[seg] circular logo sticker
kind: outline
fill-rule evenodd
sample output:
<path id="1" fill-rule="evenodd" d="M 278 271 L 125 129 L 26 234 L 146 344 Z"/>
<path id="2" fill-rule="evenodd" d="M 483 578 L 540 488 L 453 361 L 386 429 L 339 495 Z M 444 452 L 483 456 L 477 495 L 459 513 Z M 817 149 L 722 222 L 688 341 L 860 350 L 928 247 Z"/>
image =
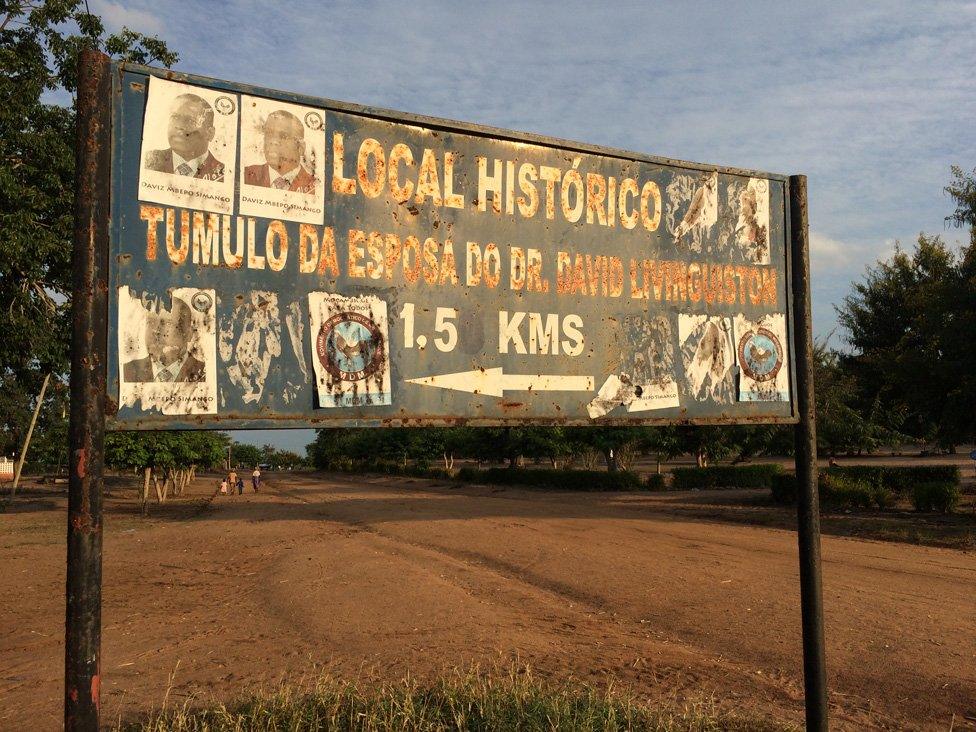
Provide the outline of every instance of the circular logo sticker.
<path id="1" fill-rule="evenodd" d="M 215 108 L 220 114 L 227 115 L 231 114 L 235 111 L 236 105 L 232 98 L 228 96 L 220 96 L 215 101 Z"/>
<path id="2" fill-rule="evenodd" d="M 316 343 L 316 351 L 320 362 L 333 377 L 342 381 L 357 381 L 368 378 L 381 368 L 384 356 L 383 337 L 375 323 L 360 313 L 344 312 L 334 315 L 322 324 Z"/>
<path id="3" fill-rule="evenodd" d="M 213 301 L 209 294 L 201 291 L 196 293 L 191 300 L 192 307 L 199 312 L 204 313 L 210 310 Z"/>
<path id="4" fill-rule="evenodd" d="M 323 121 L 321 116 L 318 112 L 310 111 L 304 117 L 306 126 L 313 130 L 320 130 L 323 126 Z"/>
<path id="5" fill-rule="evenodd" d="M 782 347 L 777 336 L 763 326 L 758 329 L 747 333 L 739 340 L 738 351 L 739 362 L 744 373 L 750 378 L 757 382 L 771 381 L 775 378 L 783 364 L 783 354 Z"/>

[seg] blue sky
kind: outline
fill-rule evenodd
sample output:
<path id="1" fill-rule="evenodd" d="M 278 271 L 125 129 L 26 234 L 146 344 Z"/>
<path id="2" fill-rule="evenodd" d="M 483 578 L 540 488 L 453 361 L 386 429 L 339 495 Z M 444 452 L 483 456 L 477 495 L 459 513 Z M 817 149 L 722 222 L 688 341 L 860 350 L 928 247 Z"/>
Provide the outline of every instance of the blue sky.
<path id="1" fill-rule="evenodd" d="M 962 242 L 965 235 L 943 225 L 953 206 L 943 191 L 954 163 L 970 171 L 976 164 L 976 2 L 658 3 L 531 2 L 207 2 L 151 0 L 89 0 L 111 30 L 125 25 L 163 37 L 182 57 L 176 69 L 341 100 L 516 129 L 688 160 L 809 176 L 815 334 L 825 336 L 837 327 L 833 308 L 869 264 L 892 253 L 897 240 L 909 247 L 921 231 L 941 234 L 950 242 Z M 299 451 L 313 436 L 310 431 L 253 433 L 248 441 L 276 443 Z M 831 344 L 843 346 L 840 333 Z"/>

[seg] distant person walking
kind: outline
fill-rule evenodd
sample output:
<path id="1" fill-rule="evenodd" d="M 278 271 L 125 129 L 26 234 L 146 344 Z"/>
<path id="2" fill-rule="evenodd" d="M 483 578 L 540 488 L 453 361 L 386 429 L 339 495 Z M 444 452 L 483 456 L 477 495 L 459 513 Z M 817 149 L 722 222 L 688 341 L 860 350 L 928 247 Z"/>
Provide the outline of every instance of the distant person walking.
<path id="1" fill-rule="evenodd" d="M 257 465 L 251 475 L 252 480 L 252 484 L 254 492 L 257 493 L 259 490 L 261 479 L 261 473 L 260 469 Z"/>
<path id="2" fill-rule="evenodd" d="M 236 481 L 236 486 L 238 495 L 242 495 L 244 490 L 244 482 L 242 477 L 238 477 Z"/>
<path id="3" fill-rule="evenodd" d="M 224 495 L 228 494 L 228 481 L 225 477 L 220 484 L 220 494 Z"/>

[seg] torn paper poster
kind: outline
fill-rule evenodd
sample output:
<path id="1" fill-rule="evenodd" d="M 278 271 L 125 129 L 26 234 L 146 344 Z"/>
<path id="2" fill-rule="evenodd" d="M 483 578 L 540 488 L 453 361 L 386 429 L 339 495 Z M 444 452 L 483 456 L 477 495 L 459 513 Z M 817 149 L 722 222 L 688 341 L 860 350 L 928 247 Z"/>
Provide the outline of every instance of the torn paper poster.
<path id="1" fill-rule="evenodd" d="M 282 397 L 286 404 L 293 402 L 297 397 L 303 386 L 310 381 L 304 351 L 304 320 L 300 301 L 295 301 L 288 305 L 285 315 L 285 323 L 293 353 L 298 365 L 301 376 L 300 383 L 291 382 L 284 385 Z"/>
<path id="2" fill-rule="evenodd" d="M 731 318 L 718 316 L 678 314 L 678 333 L 684 377 L 683 387 L 690 396 L 699 401 L 711 400 L 720 403 L 734 403 L 734 384 L 735 362 Z"/>
<path id="3" fill-rule="evenodd" d="M 666 189 L 667 203 L 666 224 L 676 244 L 681 244 L 696 252 L 701 252 L 718 217 L 718 173 L 712 172 L 697 177 L 689 175 L 675 175 Z"/>
<path id="4" fill-rule="evenodd" d="M 139 199 L 181 207 L 227 214 L 232 214 L 237 152 L 238 96 L 220 90 L 198 87 L 150 75 L 145 115 L 143 123 L 139 188 Z"/>
<path id="5" fill-rule="evenodd" d="M 635 412 L 679 407 L 678 385 L 675 376 L 675 348 L 672 325 L 668 315 L 659 315 L 654 317 L 634 316 L 625 316 L 623 320 L 625 348 L 627 352 L 621 354 L 621 361 L 633 384 L 639 387 L 641 394 L 626 406 L 628 412 Z"/>
<path id="6" fill-rule="evenodd" d="M 137 295 L 127 286 L 121 286 L 118 295 L 118 337 L 120 386 L 119 403 L 133 408 L 138 402 L 143 410 L 157 409 L 167 415 L 190 414 L 212 414 L 217 412 L 215 292 L 209 289 L 179 288 L 172 290 L 170 298 L 159 298 L 147 295 Z"/>
<path id="7" fill-rule="evenodd" d="M 768 265 L 770 261 L 769 232 L 769 185 L 767 180 L 758 178 L 749 178 L 746 184 L 737 186 L 738 202 L 738 214 L 735 233 L 736 242 L 740 249 L 744 261 L 760 265 Z"/>
<path id="8" fill-rule="evenodd" d="M 735 339 L 739 368 L 739 401 L 789 401 L 789 376 L 786 349 L 786 321 L 784 313 L 766 315 L 756 320 L 752 320 L 741 314 L 735 317 Z"/>
<path id="9" fill-rule="evenodd" d="M 325 111 L 320 109 L 246 95 L 241 97 L 242 115 L 240 183 L 240 201 L 239 210 L 241 214 L 316 224 L 323 224 L 324 189 Z"/>
<path id="10" fill-rule="evenodd" d="M 672 380 L 662 383 L 647 383 L 639 385 L 640 395 L 625 407 L 629 413 L 672 408 L 679 406 L 678 386 L 676 381 Z"/>
<path id="11" fill-rule="evenodd" d="M 597 394 L 587 405 L 587 412 L 592 420 L 603 416 L 619 406 L 627 406 L 640 396 L 640 387 L 632 383 L 628 375 L 623 373 L 618 376 L 610 375 L 601 387 Z"/>
<path id="12" fill-rule="evenodd" d="M 333 293 L 313 292 L 308 294 L 310 314 L 310 335 L 319 407 L 336 407 L 390 405 L 392 395 L 388 343 L 387 303 L 374 296 L 347 297 Z"/>
<path id="13" fill-rule="evenodd" d="M 224 313 L 220 319 L 219 352 L 231 384 L 245 404 L 260 403 L 272 362 L 281 355 L 281 325 L 277 293 L 260 290 L 253 290 L 236 300 L 230 312 Z M 225 402 L 224 387 L 221 391 L 221 404 Z"/>

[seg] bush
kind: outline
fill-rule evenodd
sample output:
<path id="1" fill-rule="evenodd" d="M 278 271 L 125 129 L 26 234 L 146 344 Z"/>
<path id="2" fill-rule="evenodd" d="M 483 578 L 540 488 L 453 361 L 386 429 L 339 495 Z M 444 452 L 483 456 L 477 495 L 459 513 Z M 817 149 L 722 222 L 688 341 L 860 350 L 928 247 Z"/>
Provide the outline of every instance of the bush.
<path id="1" fill-rule="evenodd" d="M 783 504 L 795 504 L 797 499 L 797 487 L 795 474 L 783 472 L 775 476 L 772 481 L 771 488 L 772 497 L 775 502 Z"/>
<path id="2" fill-rule="evenodd" d="M 917 510 L 952 512 L 960 498 L 959 482 L 960 474 L 957 466 L 882 467 L 878 466 L 847 466 L 831 468 L 818 474 L 821 504 L 836 509 L 861 509 L 873 507 L 883 509 L 892 507 L 899 495 L 910 494 Z M 778 503 L 789 504 L 795 503 L 797 496 L 796 480 L 792 473 L 782 473 L 773 479 L 771 487 L 772 499 Z M 939 481 L 930 476 L 940 476 Z"/>
<path id="3" fill-rule="evenodd" d="M 636 490 L 643 487 L 639 475 L 631 471 L 618 471 L 614 472 L 579 470 L 572 470 L 492 468 L 484 470 L 466 467 L 458 471 L 457 478 L 464 481 L 500 485 L 512 485 L 585 491 L 607 491 Z"/>
<path id="4" fill-rule="evenodd" d="M 829 508 L 846 510 L 875 508 L 882 509 L 891 507 L 895 501 L 895 494 L 887 488 L 876 486 L 865 480 L 857 480 L 830 470 L 819 473 L 818 486 L 821 504 Z M 794 473 L 782 473 L 774 477 L 771 487 L 772 498 L 775 502 L 783 504 L 795 504 L 797 499 L 797 482 Z"/>
<path id="5" fill-rule="evenodd" d="M 702 468 L 675 468 L 672 472 L 672 488 L 676 490 L 726 488 L 767 488 L 772 486 L 775 476 L 783 474 L 781 466 L 774 464 L 762 464 L 742 466 L 717 466 Z"/>
<path id="6" fill-rule="evenodd" d="M 922 483 L 942 483 L 955 486 L 960 484 L 961 478 L 959 467 L 952 465 L 935 465 L 927 466 L 890 467 L 886 469 L 886 487 L 896 491 L 908 493 L 916 485 Z"/>
<path id="7" fill-rule="evenodd" d="M 883 509 L 890 508 L 895 505 L 897 498 L 897 494 L 886 487 L 875 487 L 872 492 L 872 499 L 875 505 L 879 509 Z"/>
<path id="8" fill-rule="evenodd" d="M 432 468 L 423 463 L 413 465 L 409 464 L 405 465 L 388 462 L 370 462 L 354 461 L 348 458 L 339 458 L 328 462 L 326 469 L 342 472 L 353 473 L 369 473 L 369 472 L 420 478 L 449 479 L 453 477 L 451 472 L 443 468 Z"/>
<path id="9" fill-rule="evenodd" d="M 666 490 L 665 476 L 661 473 L 651 473 L 646 476 L 645 483 L 646 489 L 652 491 L 662 491 Z"/>
<path id="10" fill-rule="evenodd" d="M 927 482 L 915 485 L 912 492 L 912 501 L 916 511 L 938 511 L 944 513 L 951 513 L 958 505 L 961 495 L 960 486 L 945 482 Z"/>
<path id="11" fill-rule="evenodd" d="M 842 475 L 827 473 L 820 476 L 819 484 L 821 504 L 837 509 L 866 509 L 874 505 L 874 494 L 878 489 L 866 480 L 847 477 Z"/>
<path id="12" fill-rule="evenodd" d="M 856 465 L 850 466 L 836 466 L 828 468 L 826 472 L 827 475 L 838 478 L 844 481 L 866 484 L 879 487 L 886 484 L 887 472 L 887 468 L 880 466 Z M 821 470 L 821 477 L 825 473 Z"/>
<path id="13" fill-rule="evenodd" d="M 946 483 L 958 486 L 960 479 L 959 467 L 950 465 L 908 466 L 901 467 L 854 465 L 852 466 L 834 466 L 827 471 L 831 474 L 837 475 L 860 482 L 866 482 L 878 488 L 884 488 L 898 494 L 907 494 L 912 491 L 913 487 L 921 483 Z"/>

